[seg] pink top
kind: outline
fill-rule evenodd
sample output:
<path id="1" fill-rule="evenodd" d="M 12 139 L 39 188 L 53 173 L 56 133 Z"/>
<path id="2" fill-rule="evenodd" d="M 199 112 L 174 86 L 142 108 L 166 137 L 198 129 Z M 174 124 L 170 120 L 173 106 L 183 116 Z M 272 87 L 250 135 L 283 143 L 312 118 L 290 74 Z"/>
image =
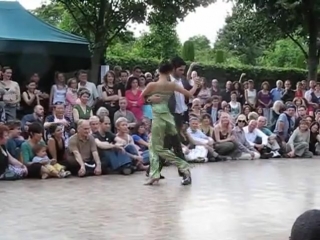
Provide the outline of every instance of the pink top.
<path id="1" fill-rule="evenodd" d="M 141 90 L 137 90 L 137 92 L 135 95 L 132 90 L 127 90 L 125 93 L 125 98 L 126 98 L 128 103 L 127 108 L 128 110 L 132 112 L 138 121 L 142 119 L 143 115 L 143 110 L 142 108 L 144 103 L 144 99 L 141 96 L 142 91 Z"/>
<path id="2" fill-rule="evenodd" d="M 73 92 L 72 89 L 68 88 L 66 94 L 66 111 L 65 116 L 69 117 L 72 121 L 73 118 L 72 113 L 73 107 L 76 103 L 77 97 L 77 92 Z"/>

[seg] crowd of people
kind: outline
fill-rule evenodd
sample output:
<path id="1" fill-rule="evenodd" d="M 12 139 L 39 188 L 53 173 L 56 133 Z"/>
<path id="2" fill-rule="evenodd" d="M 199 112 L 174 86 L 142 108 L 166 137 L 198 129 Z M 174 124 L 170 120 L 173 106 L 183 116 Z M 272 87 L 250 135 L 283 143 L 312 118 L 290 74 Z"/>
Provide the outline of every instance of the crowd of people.
<path id="1" fill-rule="evenodd" d="M 0 135 L 0 179 L 11 180 L 26 178 L 62 178 L 74 175 L 79 177 L 114 173 L 129 175 L 141 170 L 148 173 L 151 155 L 149 151 L 150 137 L 152 130 L 152 105 L 161 101 L 161 96 L 157 95 L 142 97 L 142 93 L 149 82 L 157 81 L 158 75 L 157 71 L 144 73 L 139 65 L 129 71 L 117 66 L 112 70 L 108 71 L 103 78 L 103 82 L 97 86 L 88 80 L 88 72 L 80 70 L 71 78 L 66 81 L 64 74 L 59 72 L 55 73 L 55 82 L 49 94 L 38 88 L 40 78 L 37 73 L 33 74 L 23 88 L 11 78 L 13 69 L 7 67 L 1 68 L 0 97 L 1 116 Z M 298 82 L 294 90 L 289 80 L 278 80 L 275 87 L 271 87 L 267 81 L 257 87 L 252 79 L 245 81 L 246 73 L 241 74 L 239 81 L 222 83 L 217 78 L 210 82 L 199 75 L 194 69 L 196 64 L 192 63 L 187 71 L 185 62 L 179 56 L 170 60 L 174 70 L 168 81 L 174 82 L 189 91 L 195 83 L 199 86 L 192 99 L 188 99 L 182 94 L 175 92 L 169 101 L 169 109 L 174 117 L 178 136 L 166 136 L 164 147 L 174 150 L 175 154 L 189 162 L 213 162 L 229 160 L 248 160 L 278 158 L 310 158 L 320 153 L 320 137 L 319 133 L 320 123 L 320 84 L 312 80 Z M 16 120 L 20 115 L 22 120 Z M 162 159 L 164 166 L 166 161 Z"/>

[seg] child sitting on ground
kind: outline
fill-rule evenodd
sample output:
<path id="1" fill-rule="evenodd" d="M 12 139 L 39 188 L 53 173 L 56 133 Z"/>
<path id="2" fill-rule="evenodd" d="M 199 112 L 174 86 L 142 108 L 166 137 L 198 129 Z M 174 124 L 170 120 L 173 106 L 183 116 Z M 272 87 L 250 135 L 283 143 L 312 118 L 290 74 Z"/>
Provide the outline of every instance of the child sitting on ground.
<path id="1" fill-rule="evenodd" d="M 35 156 L 32 161 L 32 162 L 41 163 L 46 169 L 45 173 L 42 174 L 42 179 L 47 179 L 48 177 L 63 178 L 70 176 L 72 174 L 68 171 L 65 171 L 65 167 L 59 164 L 56 159 L 49 159 L 46 152 L 47 148 L 46 146 L 39 144 L 35 146 L 34 146 L 33 150 L 35 154 Z"/>

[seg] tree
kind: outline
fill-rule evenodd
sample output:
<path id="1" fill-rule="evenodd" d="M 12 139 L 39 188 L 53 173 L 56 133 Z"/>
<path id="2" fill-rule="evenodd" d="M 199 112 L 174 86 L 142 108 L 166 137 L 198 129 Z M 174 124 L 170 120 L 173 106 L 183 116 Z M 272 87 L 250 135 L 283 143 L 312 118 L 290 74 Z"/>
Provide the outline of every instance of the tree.
<path id="1" fill-rule="evenodd" d="M 306 68 L 306 60 L 304 55 L 300 48 L 290 39 L 288 38 L 279 40 L 272 46 L 264 52 L 263 56 L 258 59 L 259 64 L 263 66 L 274 67 L 297 68 Z M 307 48 L 306 43 L 300 38 L 296 39 L 302 44 L 306 50 Z"/>
<path id="2" fill-rule="evenodd" d="M 59 3 L 53 2 L 49 4 L 43 4 L 39 7 L 31 11 L 32 15 L 33 14 L 45 22 L 50 24 L 54 26 L 58 26 L 61 22 L 64 16 L 65 9 L 63 5 Z"/>
<path id="3" fill-rule="evenodd" d="M 243 4 L 248 8 L 253 9 L 259 17 L 264 19 L 264 26 L 262 26 L 260 30 L 265 32 L 270 33 L 270 28 L 274 29 L 276 26 L 280 31 L 281 33 L 292 40 L 301 50 L 307 60 L 308 70 L 308 79 L 316 79 L 317 75 L 317 70 L 319 63 L 320 52 L 318 39 L 320 28 L 320 2 L 315 0 L 271 0 L 267 1 L 255 0 L 237 0 L 237 4 Z M 296 36 L 306 39 L 308 48 L 306 52 L 303 45 L 296 39 Z"/>
<path id="4" fill-rule="evenodd" d="M 253 11 L 248 7 L 242 4 L 238 4 L 233 7 L 232 15 L 227 16 L 225 26 L 219 30 L 218 34 L 217 39 L 214 45 L 214 49 L 222 49 L 230 54 L 235 56 L 239 58 L 243 64 L 256 65 L 257 58 L 262 55 L 266 47 L 273 43 L 277 40 L 282 38 L 281 34 L 279 34 L 277 27 L 274 31 L 266 32 L 260 31 L 262 25 L 264 27 L 264 19 L 258 16 L 255 11 Z"/>
<path id="5" fill-rule="evenodd" d="M 206 6 L 215 0 L 179 0 L 175 1 L 169 0 L 111 0 L 54 0 L 54 2 L 63 4 L 68 12 L 76 22 L 82 33 L 90 43 L 90 48 L 92 52 L 91 63 L 91 81 L 98 81 L 99 69 L 101 61 L 104 57 L 107 49 L 114 40 L 122 31 L 126 30 L 129 23 L 132 22 L 136 22 L 141 23 L 147 20 L 148 23 L 155 24 L 165 23 L 174 24 L 180 19 L 183 19 L 190 11 L 194 11 L 196 7 L 202 6 Z"/>
<path id="6" fill-rule="evenodd" d="M 211 49 L 210 43 L 211 44 L 209 39 L 206 36 L 202 35 L 198 35 L 196 36 L 191 37 L 187 40 L 190 41 L 192 41 L 194 45 L 195 51 L 201 51 Z"/>
<path id="7" fill-rule="evenodd" d="M 183 59 L 187 61 L 191 61 L 193 62 L 195 57 L 195 53 L 194 42 L 189 40 L 187 41 L 183 44 L 182 53 L 182 55 Z"/>
<path id="8" fill-rule="evenodd" d="M 144 34 L 140 37 L 135 45 L 137 52 L 137 56 L 145 58 L 167 59 L 178 54 L 181 46 L 181 44 L 176 31 L 176 24 L 171 24 L 173 25 L 162 23 L 156 24 L 150 24 L 150 32 Z"/>

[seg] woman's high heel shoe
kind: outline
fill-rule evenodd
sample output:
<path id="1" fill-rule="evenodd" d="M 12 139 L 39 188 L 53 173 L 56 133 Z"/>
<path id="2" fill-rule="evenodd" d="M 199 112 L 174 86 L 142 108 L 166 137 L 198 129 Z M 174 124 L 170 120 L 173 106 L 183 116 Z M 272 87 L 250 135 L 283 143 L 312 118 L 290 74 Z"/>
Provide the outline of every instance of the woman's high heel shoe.
<path id="1" fill-rule="evenodd" d="M 158 183 L 160 179 L 161 178 L 150 178 L 149 181 L 148 181 L 143 185 L 153 185 L 154 183 Z"/>

